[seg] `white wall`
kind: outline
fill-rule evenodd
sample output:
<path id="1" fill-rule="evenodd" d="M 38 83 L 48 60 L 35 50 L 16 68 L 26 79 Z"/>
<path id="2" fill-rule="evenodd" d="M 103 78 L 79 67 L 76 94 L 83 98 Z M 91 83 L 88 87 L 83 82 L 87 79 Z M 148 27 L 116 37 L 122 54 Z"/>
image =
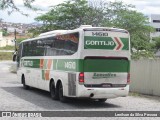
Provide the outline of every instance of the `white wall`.
<path id="1" fill-rule="evenodd" d="M 146 94 L 155 95 L 160 96 L 160 59 L 155 60 L 151 60 L 147 59 L 149 60 L 141 60 L 135 61 L 131 61 L 131 76 L 130 91 Z"/>
<path id="2" fill-rule="evenodd" d="M 4 47 L 8 45 L 10 46 L 14 46 L 15 44 L 14 40 L 13 42 L 14 38 L 15 37 L 10 37 L 6 36 L 8 37 L 0 37 L 0 47 Z"/>
<path id="3" fill-rule="evenodd" d="M 2 40 L 0 40 L 0 47 L 5 47 L 6 45 L 6 41 Z"/>

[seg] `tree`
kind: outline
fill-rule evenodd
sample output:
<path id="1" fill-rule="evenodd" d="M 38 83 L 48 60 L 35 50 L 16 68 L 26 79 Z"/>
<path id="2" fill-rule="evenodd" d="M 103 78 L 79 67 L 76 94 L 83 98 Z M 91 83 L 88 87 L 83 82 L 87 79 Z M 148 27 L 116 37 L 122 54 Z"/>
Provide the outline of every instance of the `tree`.
<path id="1" fill-rule="evenodd" d="M 152 41 L 152 48 L 155 49 L 155 52 L 160 50 L 160 37 L 156 37 L 152 39 L 153 43 Z"/>
<path id="2" fill-rule="evenodd" d="M 43 31 L 46 31 L 41 28 L 43 27 L 40 28 L 35 28 L 37 29 L 33 28 L 29 29 L 28 32 L 29 32 L 28 35 L 31 39 L 31 37 L 36 37 L 37 36 L 41 33 L 43 33 Z"/>
<path id="3" fill-rule="evenodd" d="M 20 38 L 16 39 L 16 42 L 19 43 L 22 41 L 27 39 L 27 37 L 25 38 Z"/>
<path id="4" fill-rule="evenodd" d="M 11 12 L 17 11 L 25 15 L 26 15 L 28 14 L 24 14 L 15 4 L 15 1 L 13 0 L 1 0 L 0 3 L 0 10 L 2 10 L 7 9 L 9 14 L 13 13 Z M 36 8 L 31 5 L 35 0 L 23 0 L 23 5 L 27 8 L 35 10 L 37 10 L 37 8 Z"/>
<path id="5" fill-rule="evenodd" d="M 147 16 L 145 16 L 141 13 L 134 10 L 132 9 L 135 9 L 135 6 L 131 5 L 124 4 L 123 2 L 110 2 L 108 3 L 107 3 L 105 11 L 106 15 L 107 16 L 105 16 L 107 20 L 104 22 L 104 26 L 112 26 L 125 29 L 128 30 L 131 36 L 131 47 L 137 50 L 137 52 L 131 52 L 135 55 L 133 56 L 139 56 L 138 59 L 142 54 L 142 56 L 147 57 L 147 56 L 149 57 L 153 56 L 152 45 L 150 42 L 150 32 L 152 32 L 155 30 L 150 26 L 149 25 L 149 20 Z"/>
<path id="6" fill-rule="evenodd" d="M 2 35 L 4 36 L 8 36 L 9 34 L 6 30 L 2 30 Z"/>
<path id="7" fill-rule="evenodd" d="M 52 8 L 49 12 L 36 18 L 35 20 L 43 22 L 43 28 L 42 26 L 43 31 L 47 31 L 57 29 L 74 29 L 78 27 L 83 24 L 91 24 L 95 26 L 99 26 L 102 23 L 103 19 L 103 12 L 99 10 L 102 10 L 100 9 L 93 9 L 93 7 L 89 7 L 88 4 L 89 3 L 85 0 L 70 0 L 63 3 L 53 7 Z"/>
<path id="8" fill-rule="evenodd" d="M 36 20 L 40 22 L 43 22 L 43 26 L 39 29 L 39 32 L 44 32 L 52 30 L 61 29 L 73 29 L 78 27 L 83 24 L 89 24 L 95 26 L 96 26 L 116 27 L 128 30 L 131 36 L 131 44 L 132 48 L 136 49 L 137 51 L 135 54 L 133 51 L 133 54 L 138 55 L 139 52 L 144 51 L 146 51 L 142 53 L 147 53 L 146 56 L 150 53 L 152 54 L 150 40 L 150 34 L 153 30 L 153 28 L 149 26 L 149 22 L 148 17 L 145 16 L 141 13 L 134 10 L 136 6 L 125 4 L 122 2 L 106 2 L 103 0 L 89 0 L 89 3 L 85 0 L 70 0 L 63 3 L 53 7 L 52 8 L 49 12 L 43 15 L 39 16 L 34 20 Z"/>
<path id="9" fill-rule="evenodd" d="M 122 2 L 107 2 L 109 3 L 105 3 L 105 10 L 104 8 L 105 15 L 105 19 L 107 19 L 103 22 L 103 26 L 112 26 L 125 29 L 129 31 L 131 38 L 131 48 L 135 49 L 137 51 L 135 52 L 132 51 L 132 56 L 133 58 L 148 57 L 153 57 L 154 51 L 152 48 L 152 43 L 150 43 L 150 33 L 154 31 L 154 29 L 150 26 L 149 25 L 149 20 L 147 16 L 145 16 L 141 13 L 134 10 L 135 8 L 136 7 L 130 4 L 125 4 Z"/>

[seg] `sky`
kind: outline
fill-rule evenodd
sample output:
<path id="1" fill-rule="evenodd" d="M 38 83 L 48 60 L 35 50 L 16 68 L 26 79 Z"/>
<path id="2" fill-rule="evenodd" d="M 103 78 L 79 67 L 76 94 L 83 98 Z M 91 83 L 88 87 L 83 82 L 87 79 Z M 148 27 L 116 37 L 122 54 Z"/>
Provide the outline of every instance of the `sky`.
<path id="1" fill-rule="evenodd" d="M 23 4 L 23 0 L 14 0 L 16 5 L 25 13 L 27 13 L 29 15 L 28 17 L 20 14 L 21 13 L 15 12 L 10 15 L 9 16 L 7 10 L 4 11 L 0 10 L 0 18 L 4 19 L 2 20 L 7 22 L 22 23 L 31 23 L 35 22 L 34 19 L 36 17 L 49 11 L 50 7 L 56 5 L 65 1 L 66 0 L 35 0 L 35 3 L 34 1 L 33 6 L 40 8 L 43 11 L 37 11 L 37 12 L 30 10 L 26 8 L 24 8 Z M 160 0 L 104 0 L 107 1 L 121 1 L 127 4 L 131 4 L 135 5 L 137 11 L 149 16 L 152 14 L 160 14 Z"/>

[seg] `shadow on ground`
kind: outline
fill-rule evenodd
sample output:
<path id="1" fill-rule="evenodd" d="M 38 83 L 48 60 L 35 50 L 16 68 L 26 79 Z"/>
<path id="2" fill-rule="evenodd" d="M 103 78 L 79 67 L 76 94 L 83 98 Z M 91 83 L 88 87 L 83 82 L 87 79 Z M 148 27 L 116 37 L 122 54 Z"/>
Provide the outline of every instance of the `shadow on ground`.
<path id="1" fill-rule="evenodd" d="M 2 89 L 11 94 L 18 97 L 19 99 L 24 100 L 42 108 L 43 108 L 47 110 L 81 110 L 79 109 L 84 110 L 93 110 L 109 110 L 109 108 L 118 108 L 122 107 L 114 104 L 112 104 L 107 101 L 104 103 L 98 103 L 100 102 L 84 99 L 76 99 L 70 98 L 67 103 L 61 103 L 60 101 L 52 100 L 50 96 L 50 93 L 45 91 L 34 88 L 32 88 L 29 90 L 24 90 L 21 86 L 19 87 L 2 87 Z"/>

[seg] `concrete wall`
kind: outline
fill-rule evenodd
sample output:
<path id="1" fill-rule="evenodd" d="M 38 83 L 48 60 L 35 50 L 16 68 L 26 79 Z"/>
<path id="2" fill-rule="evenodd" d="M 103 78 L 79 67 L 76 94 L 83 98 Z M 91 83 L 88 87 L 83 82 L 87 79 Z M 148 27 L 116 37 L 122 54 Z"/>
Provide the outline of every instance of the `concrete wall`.
<path id="1" fill-rule="evenodd" d="M 149 60 L 141 60 L 135 61 L 131 61 L 131 76 L 130 91 L 146 94 L 155 95 L 160 96 L 160 59 L 155 60 L 151 60 L 147 59 Z"/>
<path id="2" fill-rule="evenodd" d="M 5 47 L 6 46 L 6 42 L 4 40 L 0 40 L 0 47 Z"/>
<path id="3" fill-rule="evenodd" d="M 8 36 L 6 37 L 2 37 L 0 40 L 0 47 L 4 47 L 8 45 L 10 46 L 14 46 L 15 44 L 14 40 L 13 42 L 14 38 L 15 37 L 10 36 L 12 37 Z"/>

